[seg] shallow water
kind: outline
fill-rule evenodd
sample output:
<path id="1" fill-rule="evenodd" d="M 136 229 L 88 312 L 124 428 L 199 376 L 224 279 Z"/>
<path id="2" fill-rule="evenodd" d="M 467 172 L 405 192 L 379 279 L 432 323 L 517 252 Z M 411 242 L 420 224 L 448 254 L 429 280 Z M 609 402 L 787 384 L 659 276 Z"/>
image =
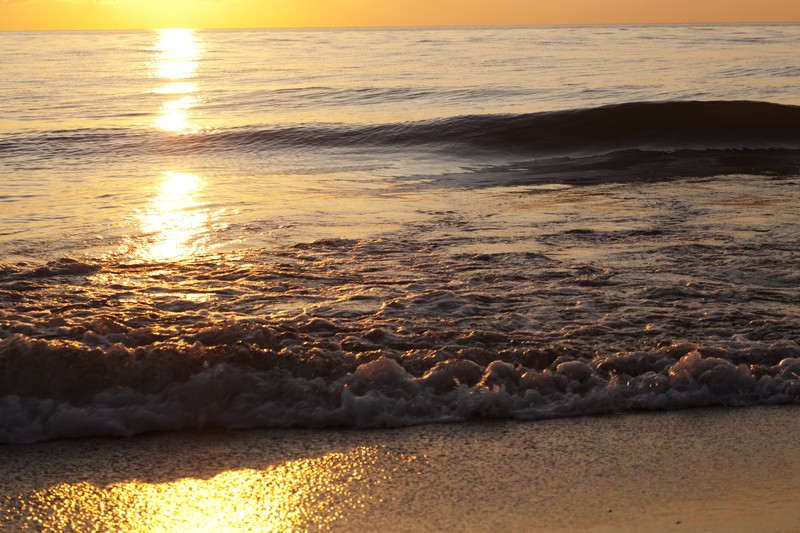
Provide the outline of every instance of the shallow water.
<path id="1" fill-rule="evenodd" d="M 10 442 L 202 427 L 340 426 L 375 427 L 487 417 L 536 418 L 689 406 L 795 403 L 800 395 L 798 239 L 800 144 L 796 49 L 800 28 L 794 25 L 425 30 L 25 33 L 0 35 L 4 78 L 0 101 L 12 116 L 0 128 L 0 440 Z"/>

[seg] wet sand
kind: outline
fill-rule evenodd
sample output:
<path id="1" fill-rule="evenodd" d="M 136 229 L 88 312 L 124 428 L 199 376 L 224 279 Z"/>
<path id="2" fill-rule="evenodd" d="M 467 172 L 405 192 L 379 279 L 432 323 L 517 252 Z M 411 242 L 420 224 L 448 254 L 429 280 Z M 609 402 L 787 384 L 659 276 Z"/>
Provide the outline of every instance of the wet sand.
<path id="1" fill-rule="evenodd" d="M 795 503 L 800 496 L 799 409 L 791 406 L 738 409 L 710 409 L 530 422 L 493 421 L 369 431 L 275 430 L 239 432 L 185 432 L 124 439 L 83 439 L 3 447 L 0 468 L 2 530 L 157 531 L 275 531 L 298 530 L 369 531 L 661 531 L 787 532 L 800 530 L 800 514 Z"/>

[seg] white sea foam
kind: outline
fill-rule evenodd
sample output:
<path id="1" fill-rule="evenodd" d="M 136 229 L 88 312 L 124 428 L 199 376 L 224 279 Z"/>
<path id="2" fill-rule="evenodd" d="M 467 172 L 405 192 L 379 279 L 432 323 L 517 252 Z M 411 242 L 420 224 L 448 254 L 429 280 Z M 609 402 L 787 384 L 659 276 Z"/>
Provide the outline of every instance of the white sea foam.
<path id="1" fill-rule="evenodd" d="M 256 372 L 225 363 L 195 374 L 185 381 L 174 383 L 153 394 L 122 387 L 108 388 L 81 402 L 9 395 L 0 398 L 0 441 L 17 443 L 58 438 L 106 435 L 125 436 L 146 432 L 209 427 L 234 428 L 293 427 L 393 427 L 435 422 L 451 422 L 483 417 L 517 418 L 525 420 L 638 410 L 661 410 L 713 405 L 734 406 L 800 402 L 800 381 L 794 371 L 800 367 L 800 359 L 785 359 L 756 376 L 744 365 L 737 366 L 721 358 L 704 358 L 696 350 L 673 362 L 666 373 L 647 372 L 637 376 L 599 373 L 592 363 L 573 361 L 558 364 L 555 370 L 536 371 L 494 360 L 483 372 L 478 383 L 467 384 L 476 378 L 472 365 L 454 362 L 438 366 L 417 379 L 392 359 L 382 358 L 359 366 L 353 373 L 333 381 L 296 377 L 285 371 Z"/>

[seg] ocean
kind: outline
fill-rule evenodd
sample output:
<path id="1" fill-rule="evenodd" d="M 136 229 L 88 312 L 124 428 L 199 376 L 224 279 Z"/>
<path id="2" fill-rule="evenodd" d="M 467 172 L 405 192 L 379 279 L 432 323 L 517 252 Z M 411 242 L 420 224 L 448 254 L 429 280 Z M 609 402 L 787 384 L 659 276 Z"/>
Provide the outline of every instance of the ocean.
<path id="1" fill-rule="evenodd" d="M 712 406 L 731 407 L 800 403 L 800 54 L 800 24 L 762 25 L 597 26 L 500 28 L 264 30 L 0 33 L 0 443 L 25 443 L 75 437 L 103 437 L 210 428 L 384 428 L 490 418 L 524 420 Z"/>

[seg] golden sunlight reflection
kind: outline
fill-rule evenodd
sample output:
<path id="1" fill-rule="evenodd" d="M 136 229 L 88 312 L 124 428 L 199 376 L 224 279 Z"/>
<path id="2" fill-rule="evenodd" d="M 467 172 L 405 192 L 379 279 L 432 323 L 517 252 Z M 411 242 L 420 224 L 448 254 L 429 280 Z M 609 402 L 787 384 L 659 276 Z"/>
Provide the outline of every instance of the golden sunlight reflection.
<path id="1" fill-rule="evenodd" d="M 179 97 L 164 102 L 154 126 L 167 132 L 185 133 L 195 129 L 190 122 L 190 110 L 200 102 L 195 95 L 197 91 L 197 83 L 186 81 L 195 77 L 197 71 L 202 50 L 194 31 L 187 29 L 163 29 L 158 31 L 158 41 L 155 46 L 156 56 L 153 66 L 157 78 L 168 81 L 165 85 L 154 90 L 153 93 Z"/>
<path id="2" fill-rule="evenodd" d="M 184 79 L 193 77 L 197 69 L 200 50 L 194 31 L 189 29 L 161 29 L 159 33 L 159 39 L 155 48 L 158 53 L 157 65 L 157 74 L 158 78 L 174 80 Z"/>
<path id="3" fill-rule="evenodd" d="M 192 93 L 197 90 L 197 84 L 193 82 L 172 82 L 154 91 L 155 93 L 159 94 L 172 95 Z"/>
<path id="4" fill-rule="evenodd" d="M 140 214 L 140 224 L 143 231 L 148 237 L 146 243 L 136 253 L 141 259 L 160 261 L 173 261 L 182 260 L 203 253 L 205 249 L 205 236 L 209 230 L 209 213 L 199 201 L 197 196 L 204 186 L 204 180 L 193 174 L 173 172 L 164 172 L 156 195 L 147 209 Z"/>
<path id="5" fill-rule="evenodd" d="M 25 519 L 45 530 L 180 531 L 293 531 L 329 529 L 332 523 L 376 500 L 374 486 L 390 479 L 401 469 L 407 468 L 416 461 L 416 457 L 397 454 L 374 447 L 358 447 L 346 452 L 336 452 L 312 458 L 302 458 L 271 466 L 263 470 L 247 468 L 222 472 L 209 479 L 184 478 L 162 483 L 150 483 L 134 480 L 100 486 L 84 481 L 71 484 L 65 483 L 17 497 L 15 505 L 20 506 Z"/>
<path id="6" fill-rule="evenodd" d="M 156 126 L 161 129 L 166 131 L 179 133 L 190 130 L 191 126 L 188 119 L 189 115 L 188 110 L 196 105 L 197 101 L 195 97 L 188 96 L 173 101 L 165 102 L 161 109 L 161 113 L 156 121 Z"/>

